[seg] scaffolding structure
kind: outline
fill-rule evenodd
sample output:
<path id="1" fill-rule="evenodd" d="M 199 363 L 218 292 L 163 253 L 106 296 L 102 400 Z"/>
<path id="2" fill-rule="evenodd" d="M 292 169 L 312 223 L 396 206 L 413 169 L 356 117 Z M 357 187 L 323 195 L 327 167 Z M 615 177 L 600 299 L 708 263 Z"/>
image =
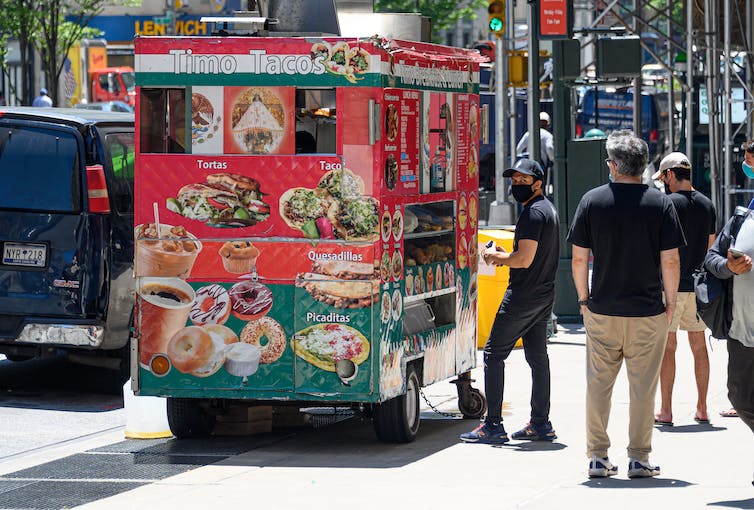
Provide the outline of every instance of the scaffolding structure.
<path id="1" fill-rule="evenodd" d="M 747 141 L 754 139 L 754 29 L 752 0 L 575 0 L 574 5 L 576 25 L 574 29 L 582 49 L 582 82 L 587 84 L 600 82 L 594 75 L 596 38 L 620 33 L 640 36 L 641 46 L 651 62 L 658 64 L 667 71 L 668 116 L 670 125 L 668 150 L 684 149 L 689 154 L 696 135 L 698 140 L 699 133 L 693 113 L 700 96 L 693 91 L 701 88 L 711 100 L 707 101 L 709 157 L 705 164 L 709 171 L 711 198 L 722 221 L 731 216 L 736 205 L 748 203 L 754 193 L 754 183 L 744 177 L 734 159 L 741 160 L 743 156 L 734 140 L 744 133 Z M 641 106 L 642 76 L 637 76 L 631 84 L 635 89 L 634 127 L 641 126 Z M 744 122 L 734 124 L 732 115 L 733 107 L 744 112 Z M 676 117 L 674 105 L 681 103 L 680 115 Z"/>

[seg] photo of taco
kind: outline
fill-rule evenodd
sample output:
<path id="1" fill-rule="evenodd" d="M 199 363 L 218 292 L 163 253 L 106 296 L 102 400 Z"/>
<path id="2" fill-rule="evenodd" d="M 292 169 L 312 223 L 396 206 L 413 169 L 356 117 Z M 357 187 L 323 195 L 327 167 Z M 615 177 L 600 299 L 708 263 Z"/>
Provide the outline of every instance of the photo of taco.
<path id="1" fill-rule="evenodd" d="M 323 63 L 330 58 L 330 54 L 331 46 L 326 42 L 322 41 L 313 44 L 310 51 L 310 56 L 313 61 L 319 58 Z"/>
<path id="2" fill-rule="evenodd" d="M 285 111 L 282 100 L 272 91 L 264 88 L 251 87 L 239 95 L 232 109 L 232 130 L 235 143 L 245 152 L 251 154 L 269 154 L 275 152 L 283 139 L 287 128 Z"/>
<path id="3" fill-rule="evenodd" d="M 326 63 L 326 68 L 332 72 L 339 74 L 346 74 L 346 68 L 349 64 L 351 51 L 347 42 L 340 42 L 333 45 L 330 54 L 330 59 Z"/>
<path id="4" fill-rule="evenodd" d="M 336 237 L 343 240 L 373 242 L 379 238 L 379 227 L 380 219 L 379 202 L 375 197 L 364 196 L 366 197 L 346 198 L 336 203 L 328 210 L 328 216 L 334 228 Z"/>
<path id="5" fill-rule="evenodd" d="M 369 356 L 370 346 L 366 337 L 356 329 L 346 325 L 335 323 L 324 323 L 308 327 L 294 334 L 291 342 L 291 346 L 295 354 L 305 361 L 325 371 L 334 372 L 336 362 L 342 360 L 349 360 L 356 365 L 363 363 Z"/>
<path id="6" fill-rule="evenodd" d="M 350 52 L 349 64 L 351 72 L 355 74 L 362 74 L 368 72 L 369 68 L 370 55 L 365 49 L 361 48 L 355 48 Z"/>
<path id="7" fill-rule="evenodd" d="M 350 170 L 346 168 L 327 171 L 321 178 L 318 184 L 318 188 L 326 189 L 333 197 L 340 199 L 346 197 L 359 197 L 364 191 L 364 182 L 362 178 L 356 175 Z"/>
<path id="8" fill-rule="evenodd" d="M 280 215 L 289 227 L 296 229 L 302 230 L 307 222 L 313 221 L 323 217 L 327 217 L 329 211 L 334 203 L 333 197 L 327 190 L 320 188 L 311 189 L 300 187 L 286 190 L 280 197 L 279 208 Z"/>

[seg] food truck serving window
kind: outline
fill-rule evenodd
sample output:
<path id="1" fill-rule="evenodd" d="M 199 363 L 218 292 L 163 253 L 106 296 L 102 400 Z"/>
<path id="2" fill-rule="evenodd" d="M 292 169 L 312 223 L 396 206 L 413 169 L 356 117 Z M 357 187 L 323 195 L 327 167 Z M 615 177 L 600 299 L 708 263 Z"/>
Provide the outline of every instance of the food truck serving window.
<path id="1" fill-rule="evenodd" d="M 186 122 L 186 89 L 150 88 L 141 88 L 140 109 L 140 149 L 142 153 L 188 153 Z"/>
<path id="2" fill-rule="evenodd" d="M 297 88 L 295 96 L 296 122 L 296 141 L 295 148 L 297 154 L 312 153 L 328 154 L 336 152 L 336 93 L 334 88 L 324 89 L 313 89 Z"/>

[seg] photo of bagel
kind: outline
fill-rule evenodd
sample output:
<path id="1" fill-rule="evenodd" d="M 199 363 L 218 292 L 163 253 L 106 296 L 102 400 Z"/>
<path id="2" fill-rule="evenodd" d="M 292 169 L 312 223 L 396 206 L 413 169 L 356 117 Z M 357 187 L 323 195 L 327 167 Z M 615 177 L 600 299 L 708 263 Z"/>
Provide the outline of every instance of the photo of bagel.
<path id="1" fill-rule="evenodd" d="M 335 230 L 336 238 L 353 241 L 375 242 L 379 237 L 379 201 L 373 197 L 365 196 L 356 198 L 347 198 L 333 205 L 328 212 L 328 216 Z"/>
<path id="2" fill-rule="evenodd" d="M 246 324 L 241 332 L 240 338 L 241 342 L 258 346 L 261 350 L 259 363 L 268 364 L 275 362 L 281 357 L 286 347 L 286 335 L 280 323 L 270 317 L 265 316 L 257 320 L 252 321 Z"/>
<path id="3" fill-rule="evenodd" d="M 270 212 L 270 206 L 263 201 L 264 194 L 261 190 L 259 181 L 250 177 L 233 173 L 218 173 L 207 176 L 205 182 L 200 183 L 188 184 L 182 187 L 175 198 L 168 198 L 166 202 L 167 209 L 189 219 L 201 221 L 212 227 L 241 227 L 252 226 L 269 218 Z"/>
<path id="4" fill-rule="evenodd" d="M 173 367 L 180 372 L 198 377 L 208 377 L 216 373 L 223 365 L 225 361 L 224 352 L 227 346 L 239 341 L 238 336 L 226 326 L 215 324 L 202 327 L 196 326 L 188 326 L 178 331 L 172 336 L 167 345 L 167 355 Z"/>
<path id="5" fill-rule="evenodd" d="M 287 128 L 285 108 L 280 98 L 271 89 L 251 87 L 239 95 L 231 111 L 231 120 L 233 136 L 236 143 L 245 153 L 254 154 L 269 154 L 275 152 L 283 139 Z"/>
<path id="6" fill-rule="evenodd" d="M 350 170 L 346 168 L 327 171 L 319 180 L 318 187 L 326 190 L 334 197 L 338 199 L 352 197 L 357 197 L 363 194 L 364 190 L 364 182 L 361 177 L 356 175 Z"/>
<path id="7" fill-rule="evenodd" d="M 308 327 L 294 334 L 290 344 L 296 356 L 325 371 L 334 372 L 336 362 L 342 360 L 349 360 L 357 366 L 362 363 L 369 357 L 370 345 L 366 337 L 353 327 L 336 323 L 324 323 Z"/>

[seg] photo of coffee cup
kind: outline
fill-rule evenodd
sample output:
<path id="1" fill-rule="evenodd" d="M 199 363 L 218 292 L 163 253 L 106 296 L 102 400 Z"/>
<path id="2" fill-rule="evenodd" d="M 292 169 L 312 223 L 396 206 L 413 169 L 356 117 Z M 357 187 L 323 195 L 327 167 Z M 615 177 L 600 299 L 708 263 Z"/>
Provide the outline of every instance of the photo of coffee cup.
<path id="1" fill-rule="evenodd" d="M 135 228 L 136 252 L 135 268 L 136 276 L 153 277 L 176 277 L 185 278 L 189 276 L 198 255 L 202 248 L 202 243 L 182 227 L 164 224 L 159 224 L 159 235 L 154 223 L 140 224 Z"/>
<path id="2" fill-rule="evenodd" d="M 140 363 L 147 368 L 151 359 L 156 353 L 166 353 L 167 344 L 172 336 L 186 325 L 193 301 L 196 294 L 189 284 L 179 278 L 159 278 L 145 277 L 139 279 L 137 283 L 137 299 L 135 311 L 135 324 L 139 332 L 138 345 Z"/>

